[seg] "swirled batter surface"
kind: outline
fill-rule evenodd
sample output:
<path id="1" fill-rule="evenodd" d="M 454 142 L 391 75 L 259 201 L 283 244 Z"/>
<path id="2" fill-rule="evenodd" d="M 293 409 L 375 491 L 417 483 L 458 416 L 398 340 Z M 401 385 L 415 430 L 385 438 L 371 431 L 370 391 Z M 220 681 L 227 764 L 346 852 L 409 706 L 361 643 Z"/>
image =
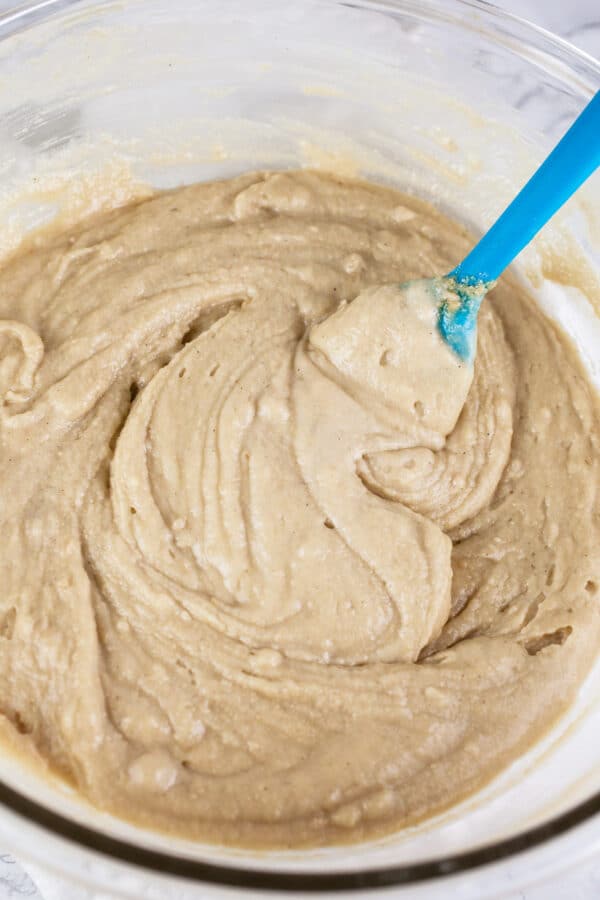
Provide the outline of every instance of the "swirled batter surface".
<path id="1" fill-rule="evenodd" d="M 405 294 L 385 285 L 449 270 L 469 244 L 461 228 L 425 204 L 380 187 L 309 172 L 258 174 L 176 190 L 84 222 L 72 232 L 41 238 L 0 271 L 0 708 L 5 736 L 73 783 L 93 803 L 136 821 L 197 838 L 236 844 L 289 846 L 363 839 L 439 810 L 473 790 L 530 745 L 569 704 L 599 645 L 599 406 L 569 344 L 516 283 L 502 284 L 483 305 L 474 373 L 440 340 L 434 304 L 418 282 Z"/>

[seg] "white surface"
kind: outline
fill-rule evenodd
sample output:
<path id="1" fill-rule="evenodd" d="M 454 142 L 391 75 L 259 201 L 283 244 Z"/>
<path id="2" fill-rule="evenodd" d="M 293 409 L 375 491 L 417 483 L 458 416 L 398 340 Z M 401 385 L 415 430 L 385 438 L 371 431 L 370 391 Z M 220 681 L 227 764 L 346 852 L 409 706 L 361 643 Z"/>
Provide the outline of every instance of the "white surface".
<path id="1" fill-rule="evenodd" d="M 594 56 L 600 56 L 600 7 L 597 0 L 532 0 L 498 0 L 498 5 L 564 36 Z M 44 872 L 36 871 L 31 872 L 38 887 L 11 856 L 0 853 L 0 900 L 21 897 L 29 897 L 44 900 L 85 900 L 90 896 L 87 892 L 66 885 Z M 505 900 L 595 900 L 600 897 L 600 856 L 574 871 L 561 875 L 559 879 L 523 891 L 518 890 L 506 895 Z M 12 0 L 0 0 L 0 9 L 12 6 Z"/>

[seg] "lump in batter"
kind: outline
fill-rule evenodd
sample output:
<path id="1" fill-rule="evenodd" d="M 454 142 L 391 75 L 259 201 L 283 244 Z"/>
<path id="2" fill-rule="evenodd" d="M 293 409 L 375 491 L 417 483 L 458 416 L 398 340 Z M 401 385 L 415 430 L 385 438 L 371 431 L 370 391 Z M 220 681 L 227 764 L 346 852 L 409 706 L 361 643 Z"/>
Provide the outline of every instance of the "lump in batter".
<path id="1" fill-rule="evenodd" d="M 203 840 L 253 846 L 295 846 L 363 839 L 437 812 L 475 789 L 530 745 L 571 701 L 598 648 L 600 561 L 598 505 L 600 418 L 596 399 L 569 344 L 518 285 L 506 280 L 483 305 L 475 370 L 454 355 L 437 333 L 435 305 L 417 280 L 405 295 L 392 285 L 449 270 L 469 245 L 463 229 L 420 201 L 380 187 L 309 172 L 246 175 L 232 180 L 182 188 L 83 222 L 74 232 L 42 236 L 0 271 L 0 708 L 5 739 L 76 786 L 94 804 L 142 824 Z"/>

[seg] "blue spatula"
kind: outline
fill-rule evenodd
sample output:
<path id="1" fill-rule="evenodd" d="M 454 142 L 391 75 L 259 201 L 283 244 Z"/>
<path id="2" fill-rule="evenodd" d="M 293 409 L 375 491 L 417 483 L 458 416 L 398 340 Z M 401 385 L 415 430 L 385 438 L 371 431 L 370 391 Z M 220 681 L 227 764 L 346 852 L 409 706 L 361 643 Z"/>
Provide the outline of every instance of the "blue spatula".
<path id="1" fill-rule="evenodd" d="M 600 91 L 598 91 L 551 153 L 507 208 L 461 263 L 442 279 L 437 279 L 436 291 L 440 297 L 438 320 L 438 328 L 445 341 L 461 358 L 471 360 L 474 352 L 477 316 L 482 299 L 504 270 L 562 205 L 600 165 Z"/>

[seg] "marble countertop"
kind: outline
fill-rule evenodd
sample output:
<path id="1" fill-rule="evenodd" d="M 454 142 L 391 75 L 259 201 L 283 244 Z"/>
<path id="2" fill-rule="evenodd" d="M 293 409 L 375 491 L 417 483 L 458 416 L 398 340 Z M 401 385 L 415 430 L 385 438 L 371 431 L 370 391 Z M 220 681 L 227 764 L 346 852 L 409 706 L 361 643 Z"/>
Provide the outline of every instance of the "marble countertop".
<path id="1" fill-rule="evenodd" d="M 496 5 L 559 34 L 595 57 L 600 57 L 600 0 L 503 0 L 496 0 Z M 9 853 L 0 853 L 0 900 L 13 900 L 25 897 L 34 900 L 79 900 L 88 897 L 87 891 L 79 894 L 77 888 L 69 887 L 45 872 L 31 871 L 29 875 Z M 566 872 L 550 884 L 546 883 L 524 890 L 518 890 L 506 896 L 503 900 L 598 900 L 600 896 L 600 857 L 573 871 Z M 0 0 L 0 11 L 15 4 L 9 0 Z"/>
<path id="2" fill-rule="evenodd" d="M 596 0 L 525 0 L 494 0 L 496 6 L 537 24 L 561 36 L 596 58 L 600 57 L 600 3 Z"/>

